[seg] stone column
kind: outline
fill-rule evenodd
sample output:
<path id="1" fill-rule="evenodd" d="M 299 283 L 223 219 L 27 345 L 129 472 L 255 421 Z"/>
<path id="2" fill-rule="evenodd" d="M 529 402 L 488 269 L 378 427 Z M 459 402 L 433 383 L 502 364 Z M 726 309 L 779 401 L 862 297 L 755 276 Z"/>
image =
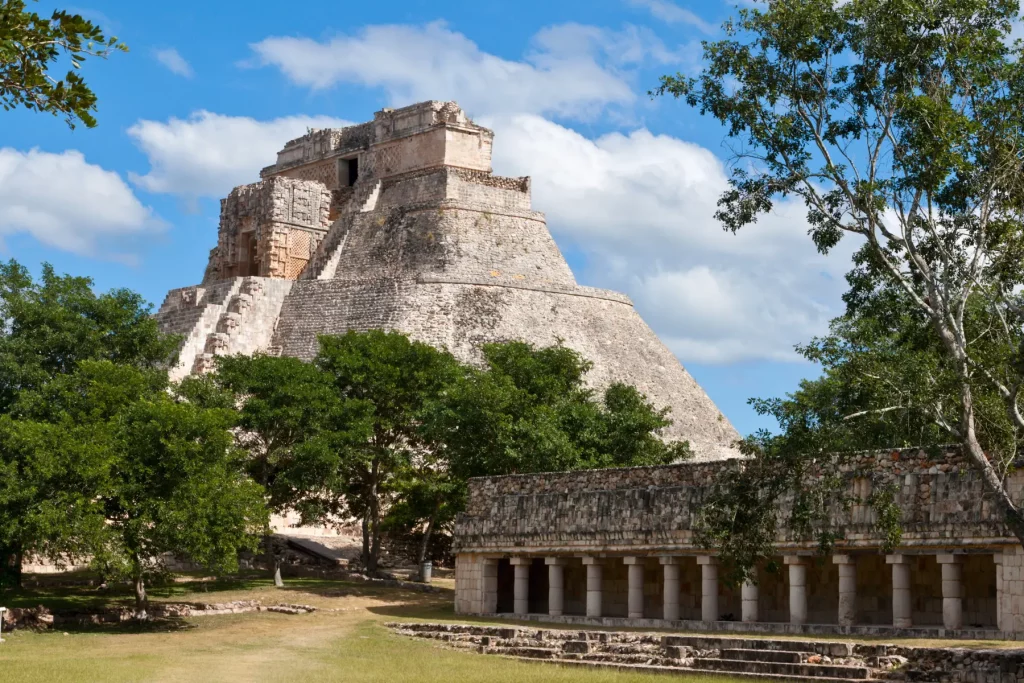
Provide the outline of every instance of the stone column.
<path id="1" fill-rule="evenodd" d="M 641 619 L 644 615 L 644 593 L 643 589 L 644 581 L 644 557 L 626 557 L 622 559 L 628 570 L 628 618 L 635 619 Z"/>
<path id="2" fill-rule="evenodd" d="M 1012 618 L 1009 618 L 1012 613 L 1009 608 L 1010 602 L 1004 575 L 1003 553 L 996 552 L 993 556 L 996 572 L 996 592 L 997 590 L 996 603 L 997 629 L 1004 632 L 1012 630 Z"/>
<path id="3" fill-rule="evenodd" d="M 519 615 L 524 615 L 528 614 L 529 598 L 529 572 L 532 562 L 532 558 L 526 557 L 513 557 L 510 562 L 514 568 L 514 614 Z"/>
<path id="4" fill-rule="evenodd" d="M 663 620 L 678 620 L 680 616 L 680 607 L 679 603 L 680 591 L 680 568 L 679 563 L 680 557 L 662 556 L 659 561 L 663 566 L 664 575 L 663 596 Z"/>
<path id="5" fill-rule="evenodd" d="M 748 580 L 743 583 L 741 590 L 741 617 L 743 622 L 748 623 L 757 622 L 759 617 L 758 613 L 759 593 L 759 585 Z"/>
<path id="6" fill-rule="evenodd" d="M 603 567 L 601 558 L 593 557 L 583 557 L 583 563 L 586 567 L 587 574 L 586 613 L 587 617 L 602 617 L 602 595 Z"/>
<path id="7" fill-rule="evenodd" d="M 483 585 L 483 613 L 492 614 L 497 612 L 498 592 L 498 559 L 485 558 L 483 561 L 482 573 Z"/>
<path id="8" fill-rule="evenodd" d="M 839 593 L 838 604 L 838 625 L 843 626 L 852 626 L 856 619 L 856 557 L 849 555 L 833 555 L 833 563 L 838 565 L 839 583 L 838 589 Z"/>
<path id="9" fill-rule="evenodd" d="M 789 568 L 788 574 L 789 580 L 789 599 L 790 623 L 794 625 L 801 625 L 806 623 L 807 617 L 807 591 L 806 587 L 807 565 L 807 558 L 799 556 L 786 556 L 783 561 Z"/>
<path id="10" fill-rule="evenodd" d="M 549 557 L 544 560 L 548 570 L 549 594 L 548 598 L 549 616 L 562 616 L 564 607 L 564 568 L 568 559 L 561 557 Z"/>
<path id="11" fill-rule="evenodd" d="M 911 584 L 909 558 L 904 555 L 886 555 L 886 562 L 892 566 L 893 600 L 893 627 L 898 628 L 908 628 L 912 626 L 911 609 L 912 609 L 910 588 Z"/>
<path id="12" fill-rule="evenodd" d="M 943 605 L 943 621 L 945 629 L 963 629 L 963 614 L 962 599 L 963 595 L 962 572 L 962 565 L 963 555 L 941 554 L 937 556 L 937 562 L 941 565 Z"/>
<path id="13" fill-rule="evenodd" d="M 702 621 L 711 622 L 719 620 L 718 569 L 718 558 L 713 556 L 700 556 L 696 559 L 702 570 Z"/>

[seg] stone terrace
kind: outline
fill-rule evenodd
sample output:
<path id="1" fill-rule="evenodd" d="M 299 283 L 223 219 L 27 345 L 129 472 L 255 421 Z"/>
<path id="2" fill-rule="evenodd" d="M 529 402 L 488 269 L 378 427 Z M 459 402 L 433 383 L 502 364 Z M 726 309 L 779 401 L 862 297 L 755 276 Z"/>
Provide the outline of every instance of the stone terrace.
<path id="1" fill-rule="evenodd" d="M 1002 526 L 976 472 L 953 450 L 932 458 L 917 449 L 860 455 L 849 464 L 846 472 L 852 492 L 864 501 L 874 488 L 895 483 L 904 531 L 900 547 L 885 554 L 872 506 L 855 505 L 836 520 L 844 534 L 831 557 L 819 557 L 814 546 L 783 535 L 777 539 L 779 574 L 759 569 L 757 581 L 736 588 L 721 579 L 718 557 L 695 544 L 692 527 L 718 470 L 737 463 L 710 463 L 472 479 L 467 512 L 456 521 L 456 611 L 471 614 L 508 614 L 522 618 L 603 625 L 817 633 L 894 633 L 954 637 L 1024 637 L 1024 579 L 1020 544 Z M 1024 476 L 1011 474 L 1011 496 L 1020 497 Z"/>

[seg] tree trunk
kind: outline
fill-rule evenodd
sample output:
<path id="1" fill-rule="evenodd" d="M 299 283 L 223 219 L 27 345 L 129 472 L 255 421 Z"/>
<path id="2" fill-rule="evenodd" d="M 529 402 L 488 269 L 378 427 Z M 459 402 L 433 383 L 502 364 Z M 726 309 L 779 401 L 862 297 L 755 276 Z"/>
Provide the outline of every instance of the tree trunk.
<path id="1" fill-rule="evenodd" d="M 370 485 L 368 493 L 368 508 L 370 544 L 367 560 L 365 564 L 367 575 L 372 576 L 377 574 L 378 570 L 380 550 L 380 504 L 378 490 L 379 462 L 375 458 L 371 467 Z"/>
<path id="2" fill-rule="evenodd" d="M 962 441 L 967 456 L 981 473 L 985 487 L 992 493 L 996 503 L 1000 509 L 1006 525 L 1024 547 L 1024 512 L 1014 503 L 995 469 L 989 460 L 977 438 L 972 393 L 970 387 L 965 380 L 961 380 L 961 399 L 962 417 L 961 421 Z"/>
<path id="3" fill-rule="evenodd" d="M 23 551 L 19 544 L 10 544 L 12 545 L 0 547 L 0 590 L 13 589 L 21 588 L 22 578 Z"/>
<path id="4" fill-rule="evenodd" d="M 274 551 L 272 534 L 266 534 L 264 537 L 264 543 L 265 561 L 272 572 L 275 587 L 280 588 L 285 587 L 281 575 L 281 559 Z"/>
<path id="5" fill-rule="evenodd" d="M 438 512 L 436 507 L 428 521 L 419 549 L 417 561 L 417 565 L 421 582 L 425 578 L 423 575 L 423 565 L 427 560 L 429 546 Z"/>
<path id="6" fill-rule="evenodd" d="M 364 511 L 363 517 L 361 521 L 362 535 L 362 541 L 361 562 L 365 572 L 370 560 L 370 541 L 369 524 L 367 512 Z"/>
<path id="7" fill-rule="evenodd" d="M 140 562 L 136 559 L 134 570 L 135 619 L 138 621 L 144 621 L 148 620 L 148 598 L 145 586 Z"/>

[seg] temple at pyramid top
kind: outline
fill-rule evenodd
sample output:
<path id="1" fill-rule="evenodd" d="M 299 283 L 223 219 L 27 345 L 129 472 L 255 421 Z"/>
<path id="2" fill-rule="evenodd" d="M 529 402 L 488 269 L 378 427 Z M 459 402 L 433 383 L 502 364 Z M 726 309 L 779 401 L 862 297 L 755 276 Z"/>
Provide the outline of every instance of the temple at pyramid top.
<path id="1" fill-rule="evenodd" d="M 344 128 L 315 130 L 287 143 L 254 183 L 237 187 L 222 201 L 219 228 L 201 284 L 170 291 L 157 316 L 164 330 L 185 336 L 174 378 L 211 369 L 216 355 L 261 352 L 311 358 L 318 352 L 317 335 L 372 329 L 398 330 L 420 340 L 447 349 L 466 362 L 480 363 L 482 343 L 522 339 L 540 346 L 562 342 L 594 363 L 587 380 L 598 389 L 618 380 L 635 386 L 659 407 L 671 407 L 673 423 L 665 438 L 688 439 L 699 459 L 735 457 L 736 430 L 620 293 L 578 285 L 547 227 L 544 215 L 532 209 L 529 177 L 500 177 L 491 172 L 492 131 L 474 124 L 454 102 L 429 102 L 377 112 L 372 121 Z"/>

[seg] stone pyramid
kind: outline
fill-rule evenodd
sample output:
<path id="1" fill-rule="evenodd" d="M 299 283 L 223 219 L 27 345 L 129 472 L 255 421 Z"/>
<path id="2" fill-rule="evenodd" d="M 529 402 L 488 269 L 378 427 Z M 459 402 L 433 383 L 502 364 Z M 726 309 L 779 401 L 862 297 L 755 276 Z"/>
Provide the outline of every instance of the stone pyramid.
<path id="1" fill-rule="evenodd" d="M 617 380 L 634 385 L 659 406 L 670 406 L 674 423 L 666 437 L 689 440 L 699 459 L 733 458 L 736 430 L 620 293 L 579 286 L 549 232 L 543 215 L 531 209 L 530 178 L 497 177 L 491 173 L 492 131 L 474 124 L 454 102 L 430 102 L 377 112 L 372 122 L 341 129 L 314 130 L 287 143 L 256 183 L 235 188 L 222 202 L 218 236 L 202 284 L 170 291 L 156 316 L 165 331 L 185 336 L 174 378 L 210 369 L 214 355 L 258 352 L 312 358 L 317 350 L 317 334 L 391 328 L 450 351 L 465 361 L 479 362 L 481 343 L 519 339 L 547 346 L 560 339 L 595 363 L 588 380 L 597 388 Z"/>

